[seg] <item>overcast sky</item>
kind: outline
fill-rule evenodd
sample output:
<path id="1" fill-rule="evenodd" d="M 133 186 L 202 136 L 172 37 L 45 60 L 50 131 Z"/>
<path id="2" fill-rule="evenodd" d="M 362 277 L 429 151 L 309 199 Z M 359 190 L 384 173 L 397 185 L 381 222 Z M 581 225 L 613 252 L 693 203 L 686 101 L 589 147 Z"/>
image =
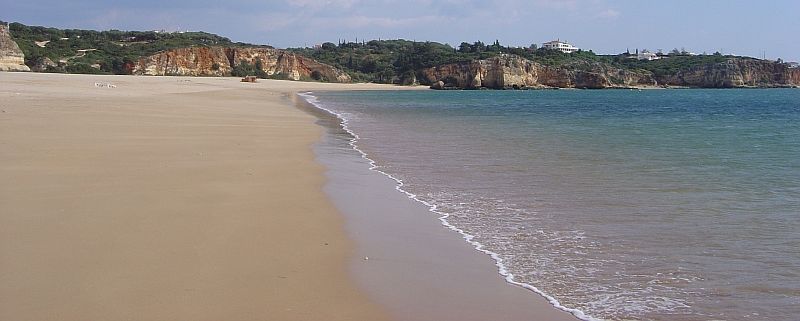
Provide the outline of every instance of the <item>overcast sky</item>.
<path id="1" fill-rule="evenodd" d="M 800 61 L 800 0 L 749 1 L 737 0 L 673 0 L 651 1 L 595 0 L 489 0 L 471 1 L 437 0 L 373 1 L 351 0 L 142 0 L 136 1 L 88 0 L 0 0 L 0 20 L 63 28 L 139 30 L 200 30 L 222 35 L 237 41 L 272 45 L 280 48 L 304 46 L 340 39 L 391 39 L 428 40 L 458 45 L 461 41 L 472 42 L 479 40 L 489 43 L 497 39 L 504 45 L 526 46 L 559 38 L 582 48 L 605 54 L 640 48 L 669 51 L 676 48 L 702 53 L 720 52 L 760 57 L 765 53 L 767 58 Z"/>

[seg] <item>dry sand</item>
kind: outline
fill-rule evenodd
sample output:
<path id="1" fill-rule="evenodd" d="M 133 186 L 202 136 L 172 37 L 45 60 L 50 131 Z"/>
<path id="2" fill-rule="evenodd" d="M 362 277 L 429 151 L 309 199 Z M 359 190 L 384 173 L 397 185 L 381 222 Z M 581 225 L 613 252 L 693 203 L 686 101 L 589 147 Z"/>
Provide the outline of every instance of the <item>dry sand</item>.
<path id="1" fill-rule="evenodd" d="M 232 78 L 202 78 L 91 76 L 19 73 L 0 73 L 0 300 L 0 320 L 385 320 L 384 311 L 358 290 L 348 275 L 348 257 L 352 251 L 339 215 L 322 192 L 323 168 L 315 162 L 310 145 L 320 137 L 322 128 L 313 125 L 315 118 L 293 107 L 285 91 L 342 87 L 330 84 L 310 84 L 274 81 L 248 85 Z M 350 85 L 350 89 L 382 88 L 374 85 Z M 111 83 L 115 88 L 96 86 Z"/>
<path id="2" fill-rule="evenodd" d="M 18 73 L 0 73 L 0 320 L 489 320 L 575 320 L 530 292 L 504 282 L 487 256 L 476 252 L 456 234 L 445 229 L 419 205 L 393 189 L 393 182 L 349 158 L 328 165 L 328 183 L 311 147 L 324 134 L 315 117 L 296 108 L 296 91 L 316 90 L 409 89 L 405 87 L 364 84 L 347 85 L 275 81 L 244 84 L 233 78 L 132 77 Z M 363 254 L 375 257 L 364 262 Z"/>

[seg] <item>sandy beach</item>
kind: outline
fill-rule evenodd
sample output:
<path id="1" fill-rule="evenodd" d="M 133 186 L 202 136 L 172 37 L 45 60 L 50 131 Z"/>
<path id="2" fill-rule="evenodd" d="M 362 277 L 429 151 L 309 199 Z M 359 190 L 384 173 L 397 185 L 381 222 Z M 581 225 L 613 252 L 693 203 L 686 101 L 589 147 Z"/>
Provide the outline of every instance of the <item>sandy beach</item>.
<path id="1" fill-rule="evenodd" d="M 350 203 L 330 200 L 336 186 L 327 183 L 325 167 L 316 161 L 313 146 L 324 133 L 315 116 L 296 108 L 295 92 L 313 90 L 399 89 L 392 86 L 365 84 L 328 84 L 265 80 L 255 84 L 241 83 L 236 78 L 203 78 L 100 76 L 22 73 L 0 73 L 0 254 L 0 320 L 395 320 L 462 320 L 474 311 L 506 310 L 492 305 L 504 299 L 518 308 L 500 319 L 572 320 L 573 316 L 554 309 L 537 295 L 503 282 L 489 258 L 471 249 L 457 234 L 447 231 L 432 217 L 422 233 L 430 240 L 446 239 L 439 248 L 451 251 L 457 261 L 444 258 L 422 262 L 410 259 L 409 246 L 399 247 L 391 238 L 380 244 L 373 236 L 362 238 L 352 236 L 361 229 L 386 230 L 391 220 L 380 222 L 351 221 L 360 214 L 342 215 Z M 404 265 L 433 264 L 441 271 L 457 267 L 453 262 L 462 262 L 466 272 L 447 277 L 444 284 L 427 282 L 442 276 L 396 278 L 408 274 Z M 403 210 L 403 195 L 393 192 L 390 182 L 382 181 L 387 188 L 372 191 L 377 198 L 389 197 L 393 212 Z M 365 266 L 361 255 L 364 251 L 402 259 L 398 262 L 374 260 L 375 264 Z M 369 182 L 337 193 L 363 193 Z M 481 296 L 454 295 L 471 287 Z M 402 300 L 421 292 L 425 302 Z M 437 297 L 458 303 L 437 307 Z M 479 281 L 471 286 L 464 281 L 477 276 Z M 421 225 L 395 223 L 410 228 Z M 429 283 L 427 289 L 414 286 Z M 352 211 L 375 211 L 371 208 Z"/>
<path id="2" fill-rule="evenodd" d="M 323 168 L 314 162 L 310 146 L 321 134 L 312 117 L 292 107 L 281 89 L 265 91 L 233 79 L 126 77 L 0 73 L 0 151 L 0 278 L 0 320 L 382 320 L 381 310 L 353 286 L 347 275 L 347 260 L 351 245 L 340 227 L 342 222 L 321 191 Z M 111 83 L 115 88 L 97 86 Z"/>

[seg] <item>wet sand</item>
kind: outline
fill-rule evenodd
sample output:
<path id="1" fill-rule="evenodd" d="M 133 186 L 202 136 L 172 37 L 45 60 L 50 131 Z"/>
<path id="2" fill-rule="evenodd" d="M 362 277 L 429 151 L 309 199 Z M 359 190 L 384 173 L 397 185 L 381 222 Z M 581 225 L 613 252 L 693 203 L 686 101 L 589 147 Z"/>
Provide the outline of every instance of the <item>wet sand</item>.
<path id="1" fill-rule="evenodd" d="M 350 138 L 337 128 L 336 121 L 327 121 L 329 133 L 316 148 L 320 162 L 328 168 L 326 172 L 328 179 L 325 190 L 346 219 L 346 227 L 357 246 L 352 268 L 356 279 L 369 295 L 388 310 L 394 320 L 413 321 L 438 320 L 468 321 L 493 320 L 526 320 L 577 321 L 573 315 L 555 308 L 542 297 L 529 290 L 507 283 L 499 273 L 494 261 L 488 255 L 478 252 L 457 233 L 446 228 L 429 208 L 395 189 L 397 182 L 380 173 L 370 170 L 370 163 L 347 144 Z"/>

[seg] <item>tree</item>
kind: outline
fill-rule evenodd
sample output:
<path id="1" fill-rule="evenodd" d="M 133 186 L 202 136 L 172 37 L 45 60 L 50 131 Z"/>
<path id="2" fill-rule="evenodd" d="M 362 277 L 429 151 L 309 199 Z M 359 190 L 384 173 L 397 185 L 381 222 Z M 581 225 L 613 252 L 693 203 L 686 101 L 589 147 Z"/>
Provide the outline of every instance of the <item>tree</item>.
<path id="1" fill-rule="evenodd" d="M 65 70 L 69 73 L 86 74 L 95 74 L 100 73 L 100 70 L 93 67 L 88 64 L 84 63 L 75 63 L 77 64 L 68 65 Z"/>
<path id="2" fill-rule="evenodd" d="M 372 73 L 376 72 L 378 68 L 377 63 L 377 61 L 371 56 L 366 56 L 362 61 L 360 65 L 361 66 L 360 71 L 367 73 Z"/>
<path id="3" fill-rule="evenodd" d="M 497 52 L 501 51 L 502 48 L 499 42 L 499 40 L 496 40 L 493 44 L 488 47 L 488 50 L 493 52 Z"/>
<path id="4" fill-rule="evenodd" d="M 486 46 L 483 42 L 479 41 L 477 41 L 473 43 L 471 52 L 475 52 L 478 53 L 486 51 Z"/>

